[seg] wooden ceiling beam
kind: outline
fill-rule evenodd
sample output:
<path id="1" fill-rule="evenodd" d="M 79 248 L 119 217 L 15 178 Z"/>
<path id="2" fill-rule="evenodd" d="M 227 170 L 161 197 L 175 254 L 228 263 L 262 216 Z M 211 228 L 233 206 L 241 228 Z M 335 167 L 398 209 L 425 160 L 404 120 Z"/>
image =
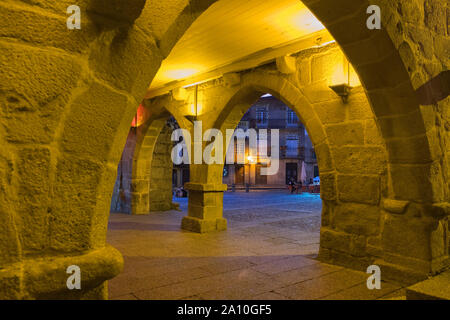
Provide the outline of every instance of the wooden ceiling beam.
<path id="1" fill-rule="evenodd" d="M 300 39 L 274 47 L 264 49 L 237 60 L 231 63 L 197 75 L 181 80 L 171 82 L 159 88 L 152 88 L 148 90 L 145 98 L 149 99 L 166 94 L 175 89 L 206 82 L 215 79 L 222 77 L 225 74 L 234 72 L 238 72 L 254 68 L 271 62 L 280 57 L 294 54 L 307 49 L 329 43 L 335 39 L 324 29 Z"/>

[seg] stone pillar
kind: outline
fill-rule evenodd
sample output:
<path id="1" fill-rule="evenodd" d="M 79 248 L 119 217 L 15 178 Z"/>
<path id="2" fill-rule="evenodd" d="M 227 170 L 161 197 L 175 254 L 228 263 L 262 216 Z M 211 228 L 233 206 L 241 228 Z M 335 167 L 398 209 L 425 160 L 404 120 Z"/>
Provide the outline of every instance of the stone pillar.
<path id="1" fill-rule="evenodd" d="M 131 183 L 131 204 L 132 202 L 131 209 L 131 213 L 134 215 L 145 215 L 149 214 L 150 209 L 149 208 L 149 182 L 148 178 L 146 179 L 133 179 Z"/>
<path id="2" fill-rule="evenodd" d="M 179 168 L 177 170 L 177 185 L 176 187 L 178 188 L 183 186 L 183 170 Z"/>
<path id="3" fill-rule="evenodd" d="M 227 221 L 223 217 L 223 194 L 227 189 L 227 185 L 219 184 L 188 183 L 184 186 L 189 192 L 189 197 L 188 216 L 184 217 L 182 223 L 182 229 L 185 230 L 198 233 L 206 233 L 216 231 L 222 231 L 227 229 Z"/>

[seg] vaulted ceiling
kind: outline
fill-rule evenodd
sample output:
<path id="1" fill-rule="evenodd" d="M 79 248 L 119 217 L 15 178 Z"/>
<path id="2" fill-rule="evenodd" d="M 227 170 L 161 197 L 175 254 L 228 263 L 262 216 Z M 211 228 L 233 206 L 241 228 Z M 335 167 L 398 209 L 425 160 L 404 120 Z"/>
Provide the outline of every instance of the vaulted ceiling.
<path id="1" fill-rule="evenodd" d="M 212 71 L 241 60 L 254 54 L 269 49 L 287 45 L 324 29 L 322 25 L 306 7 L 298 0 L 220 0 L 213 5 L 195 21 L 173 49 L 169 56 L 163 63 L 151 86 L 150 91 L 163 87 L 172 82 L 194 77 Z"/>

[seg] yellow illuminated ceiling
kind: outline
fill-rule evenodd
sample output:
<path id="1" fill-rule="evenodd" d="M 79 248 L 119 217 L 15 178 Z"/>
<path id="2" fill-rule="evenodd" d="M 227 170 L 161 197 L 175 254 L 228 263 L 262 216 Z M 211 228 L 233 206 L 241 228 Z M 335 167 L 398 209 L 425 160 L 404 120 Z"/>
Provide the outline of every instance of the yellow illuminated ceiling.
<path id="1" fill-rule="evenodd" d="M 175 81 L 197 76 L 230 64 L 252 54 L 266 49 L 280 46 L 305 37 L 325 28 L 299 0 L 219 0 L 197 19 L 177 44 L 162 65 L 151 86 L 150 91 L 164 86 Z"/>

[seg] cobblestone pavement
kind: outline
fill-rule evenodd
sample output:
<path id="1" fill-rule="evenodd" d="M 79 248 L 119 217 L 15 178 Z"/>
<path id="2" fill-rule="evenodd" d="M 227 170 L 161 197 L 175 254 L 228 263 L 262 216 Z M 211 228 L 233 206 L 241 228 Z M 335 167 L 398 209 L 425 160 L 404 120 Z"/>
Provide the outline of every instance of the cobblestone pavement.
<path id="1" fill-rule="evenodd" d="M 383 282 L 381 290 L 369 291 L 366 286 L 367 274 L 315 261 L 319 246 L 319 239 L 321 204 L 320 196 L 311 194 L 291 195 L 284 191 L 253 191 L 248 194 L 242 192 L 226 193 L 224 197 L 224 215 L 228 222 L 228 231 L 202 235 L 180 231 L 181 218 L 187 213 L 187 199 L 176 199 L 180 204 L 181 212 L 153 213 L 147 216 L 134 216 L 119 214 L 111 214 L 107 241 L 122 252 L 125 262 L 124 272 L 109 282 L 110 299 L 186 299 L 190 300 L 229 299 L 243 300 L 254 299 L 376 299 L 383 298 L 397 299 L 403 296 L 403 290 L 400 285 L 390 282 Z"/>

